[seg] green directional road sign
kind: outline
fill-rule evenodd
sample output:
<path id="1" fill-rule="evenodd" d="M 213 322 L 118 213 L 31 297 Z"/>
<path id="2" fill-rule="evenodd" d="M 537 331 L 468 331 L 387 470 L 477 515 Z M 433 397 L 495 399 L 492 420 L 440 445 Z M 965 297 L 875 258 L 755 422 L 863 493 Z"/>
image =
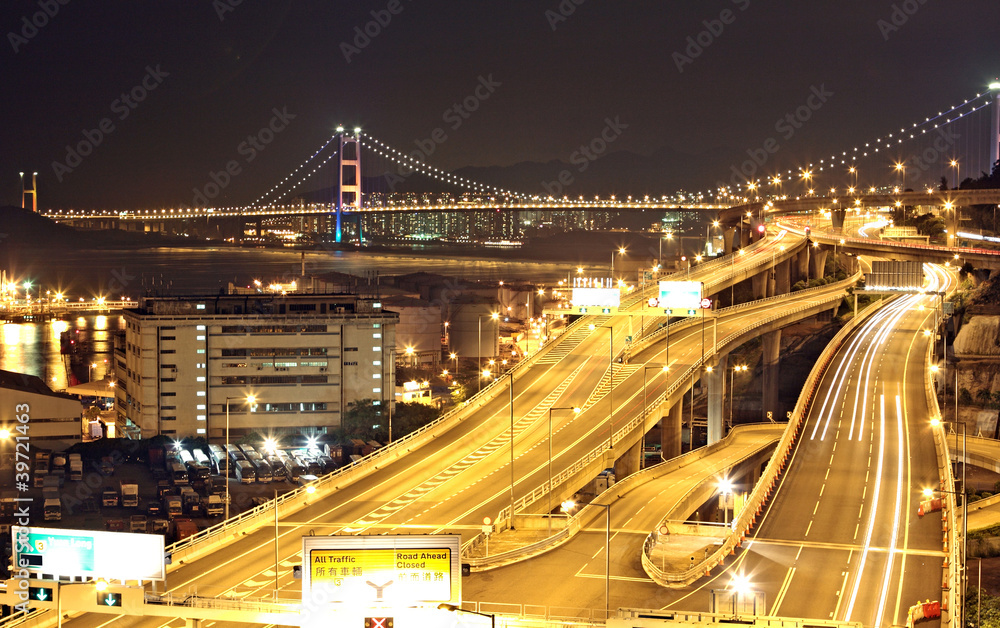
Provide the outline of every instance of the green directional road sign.
<path id="1" fill-rule="evenodd" d="M 121 593 L 117 593 L 97 592 L 97 603 L 99 606 L 114 607 L 122 607 Z"/>
<path id="2" fill-rule="evenodd" d="M 52 588 L 44 587 L 29 587 L 29 599 L 37 601 L 53 601 L 53 597 Z"/>

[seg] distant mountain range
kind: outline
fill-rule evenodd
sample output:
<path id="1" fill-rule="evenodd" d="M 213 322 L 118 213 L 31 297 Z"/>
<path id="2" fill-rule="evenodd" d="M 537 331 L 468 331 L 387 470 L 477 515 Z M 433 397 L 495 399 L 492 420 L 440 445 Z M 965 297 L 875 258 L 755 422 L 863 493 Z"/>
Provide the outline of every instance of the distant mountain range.
<path id="1" fill-rule="evenodd" d="M 476 182 L 525 194 L 560 197 L 564 195 L 571 197 L 615 194 L 620 198 L 630 195 L 637 197 L 648 195 L 656 197 L 673 193 L 682 189 L 691 192 L 710 189 L 721 179 L 728 179 L 727 171 L 718 165 L 733 157 L 730 149 L 718 148 L 697 154 L 680 152 L 664 148 L 647 155 L 627 151 L 609 152 L 591 160 L 581 152 L 574 153 L 568 161 L 522 162 L 508 166 L 466 167 L 450 173 Z M 418 173 L 402 177 L 397 169 L 380 176 L 366 176 L 362 184 L 370 192 L 461 192 L 456 186 Z M 304 200 L 319 202 L 330 201 L 332 187 L 303 194 Z"/>

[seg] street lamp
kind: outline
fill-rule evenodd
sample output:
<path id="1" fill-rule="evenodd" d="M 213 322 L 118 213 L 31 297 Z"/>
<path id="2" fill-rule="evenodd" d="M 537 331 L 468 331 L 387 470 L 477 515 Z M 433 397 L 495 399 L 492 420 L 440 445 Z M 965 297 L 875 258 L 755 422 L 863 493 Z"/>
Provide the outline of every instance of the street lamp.
<path id="1" fill-rule="evenodd" d="M 495 615 L 493 614 L 485 613 L 463 609 L 454 605 L 444 603 L 440 603 L 437 608 L 440 610 L 444 610 L 459 613 L 468 613 L 470 614 L 489 618 L 491 622 L 491 628 L 495 628 Z"/>
<path id="2" fill-rule="evenodd" d="M 729 427 L 732 430 L 733 422 L 733 410 L 735 401 L 734 392 L 734 375 L 736 371 L 745 372 L 749 369 L 747 365 L 736 365 L 731 368 L 730 397 L 730 404 Z"/>
<path id="3" fill-rule="evenodd" d="M 589 505 L 604 508 L 606 515 L 606 537 L 605 542 L 606 564 L 606 589 L 605 593 L 606 607 L 606 614 L 610 609 L 610 514 L 611 504 L 603 504 L 591 502 Z M 561 510 L 568 514 L 575 508 L 576 504 L 571 500 L 567 500 L 562 503 Z"/>
<path id="4" fill-rule="evenodd" d="M 956 172 L 955 177 L 955 182 L 954 189 L 959 189 L 960 181 L 960 165 L 957 159 L 953 159 L 949 162 L 951 167 L 955 168 Z"/>
<path id="5" fill-rule="evenodd" d="M 580 413 L 581 408 L 569 406 L 570 407 L 550 407 L 548 410 L 548 500 L 548 526 L 550 536 L 551 534 L 552 493 L 553 492 L 552 479 L 552 469 L 553 449 L 552 444 L 553 440 L 552 419 L 552 413 L 556 410 L 572 410 L 575 416 Z"/>
<path id="6" fill-rule="evenodd" d="M 643 370 L 643 417 L 645 418 L 648 413 L 647 405 L 646 382 L 647 384 L 646 375 L 648 369 L 657 369 L 664 374 L 669 373 L 669 366 L 665 364 L 663 365 L 644 365 Z M 662 460 L 662 453 L 661 458 Z"/>
<path id="7" fill-rule="evenodd" d="M 901 176 L 900 181 L 900 193 L 905 192 L 905 163 L 895 163 L 895 169 L 899 172 Z"/>
<path id="8" fill-rule="evenodd" d="M 735 619 L 739 619 L 740 609 L 740 600 L 746 596 L 753 594 L 752 585 L 749 576 L 742 574 L 733 574 L 729 587 L 735 592 L 735 597 L 733 610 Z M 756 616 L 756 596 L 753 596 L 754 603 L 752 611 L 752 615 Z"/>
<path id="9" fill-rule="evenodd" d="M 661 267 L 663 265 L 662 254 L 662 244 L 664 237 L 659 237 L 659 254 L 657 260 L 658 263 Z M 673 240 L 673 232 L 668 231 L 665 236 L 666 240 Z M 613 267 L 612 269 L 612 275 L 613 273 Z M 625 249 L 620 249 L 623 251 Z"/>
<path id="10" fill-rule="evenodd" d="M 964 626 L 966 585 L 967 547 L 968 491 L 966 482 L 967 454 L 967 431 L 965 422 L 958 423 L 956 413 L 956 421 L 950 423 L 954 426 L 957 422 L 962 428 L 962 491 L 961 495 L 963 511 L 962 521 L 963 525 L 962 534 L 962 561 L 960 585 L 960 621 L 958 625 Z M 945 422 L 938 418 L 931 418 L 930 423 L 933 428 L 941 427 Z M 957 495 L 957 492 L 939 489 L 943 492 Z M 924 490 L 925 496 L 930 488 Z M 945 438 L 945 445 L 947 448 L 947 442 Z M 957 384 L 956 386 L 956 398 L 957 396 Z"/>
<path id="11" fill-rule="evenodd" d="M 481 322 L 484 315 L 478 315 L 478 334 L 477 357 L 478 363 L 480 367 L 482 366 L 481 343 Z M 499 332 L 499 325 L 498 321 L 499 317 L 499 312 L 492 312 L 489 316 L 493 321 L 497 322 L 497 332 Z M 479 382 L 479 390 L 481 393 L 481 379 Z"/>
<path id="12" fill-rule="evenodd" d="M 624 247 L 620 247 L 617 251 L 612 251 L 611 262 L 611 279 L 614 283 L 614 268 L 615 254 L 622 255 L 626 254 L 626 250 Z"/>
<path id="13" fill-rule="evenodd" d="M 97 367 L 97 363 L 92 363 L 89 365 L 88 372 L 88 383 L 93 381 L 92 380 L 92 376 L 93 370 Z"/>
<path id="14" fill-rule="evenodd" d="M 609 430 L 608 447 L 609 451 L 613 449 L 613 415 L 615 406 L 613 401 L 614 383 L 614 356 L 613 327 L 607 326 L 601 326 L 600 329 L 606 329 L 610 332 L 609 351 L 609 369 L 610 373 L 609 394 L 610 411 L 609 412 Z M 592 331 L 599 328 L 593 324 L 589 324 L 589 329 Z"/>
<path id="15" fill-rule="evenodd" d="M 723 498 L 724 524 L 728 527 L 729 523 L 728 519 L 729 497 L 733 492 L 734 487 L 732 481 L 726 477 L 718 483 L 718 487 Z M 734 519 L 735 517 L 735 511 L 734 513 Z"/>
<path id="16" fill-rule="evenodd" d="M 228 445 L 230 441 L 230 401 L 234 399 L 244 399 L 247 405 L 251 407 L 256 403 L 256 398 L 254 394 L 249 394 L 244 397 L 237 397 L 227 396 L 225 400 L 226 414 L 225 437 L 225 441 L 224 445 Z M 230 459 L 229 452 L 225 450 L 225 460 L 226 464 L 225 483 L 226 487 L 225 498 L 225 525 L 228 526 L 230 511 L 230 491 L 229 487 L 230 481 Z"/>

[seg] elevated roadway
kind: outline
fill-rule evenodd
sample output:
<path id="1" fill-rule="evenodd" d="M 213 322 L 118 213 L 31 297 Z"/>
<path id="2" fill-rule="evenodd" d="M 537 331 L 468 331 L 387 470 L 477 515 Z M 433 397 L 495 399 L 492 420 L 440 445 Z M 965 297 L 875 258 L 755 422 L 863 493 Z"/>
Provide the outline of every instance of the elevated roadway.
<path id="1" fill-rule="evenodd" d="M 176 547 L 167 585 L 171 593 L 234 596 L 245 600 L 298 598 L 300 582 L 293 577 L 302 535 L 452 532 L 469 539 L 479 531 L 483 516 L 494 516 L 511 504 L 510 427 L 512 414 L 514 427 L 513 500 L 547 511 L 548 443 L 548 408 L 579 406 L 583 412 L 553 412 L 552 468 L 557 491 L 576 491 L 575 480 L 582 477 L 571 469 L 597 450 L 596 468 L 601 469 L 639 442 L 641 432 L 632 421 L 645 421 L 642 363 L 671 364 L 671 376 L 647 381 L 645 398 L 655 398 L 671 387 L 689 386 L 704 355 L 711 354 L 713 330 L 719 339 L 750 332 L 761 320 L 787 312 L 788 323 L 838 305 L 843 286 L 830 286 L 721 312 L 712 327 L 687 323 L 670 335 L 669 363 L 666 342 L 656 344 L 627 363 L 614 365 L 614 417 L 608 415 L 612 400 L 608 357 L 624 352 L 628 319 L 590 317 L 570 329 L 559 341 L 534 357 L 532 365 L 515 372 L 512 393 L 507 378 L 492 385 L 464 410 L 417 437 L 397 443 L 392 450 L 366 464 L 363 473 L 351 476 L 351 469 L 324 482 L 314 497 L 297 496 L 309 503 L 300 508 L 282 508 L 277 547 L 278 571 L 274 567 L 273 510 L 260 509 L 256 525 L 235 524 L 229 532 L 217 527 L 196 551 Z M 85 615 L 66 624 L 80 626 L 107 625 L 108 616 Z M 736 272 L 757 261 L 748 252 L 729 267 Z M 157 619 L 129 619 L 135 626 L 161 626 Z M 608 453 L 609 427 L 615 432 L 614 448 Z M 553 494 L 556 506 L 562 494 Z M 713 272 L 710 265 L 698 272 Z"/>
<path id="2" fill-rule="evenodd" d="M 734 574 L 746 575 L 767 600 L 766 615 L 821 620 L 856 621 L 866 625 L 904 625 L 907 607 L 921 599 L 941 599 L 944 556 L 940 516 L 918 518 L 916 508 L 922 487 L 938 485 L 938 458 L 928 423 L 935 410 L 928 407 L 925 361 L 928 341 L 922 330 L 932 322 L 932 308 L 918 309 L 924 296 L 915 295 L 896 300 L 855 331 L 836 352 L 813 397 L 796 451 L 762 518 L 738 555 L 694 585 L 675 590 L 654 587 L 630 555 L 620 555 L 615 546 L 628 546 L 640 521 L 648 525 L 649 514 L 636 514 L 627 499 L 610 489 L 612 540 L 612 590 L 643 591 L 640 608 L 671 610 L 707 610 L 712 589 L 726 589 Z M 597 518 L 578 539 L 534 560 L 473 577 L 469 593 L 497 603 L 525 597 L 541 604 L 557 604 L 559 597 L 546 597 L 541 574 L 550 575 L 562 564 L 578 565 L 571 587 L 591 592 L 602 575 L 601 518 Z M 671 502 L 654 499 L 649 505 L 664 516 Z M 664 484 L 652 479 L 646 489 L 654 492 Z M 612 594 L 612 606 L 622 601 Z"/>

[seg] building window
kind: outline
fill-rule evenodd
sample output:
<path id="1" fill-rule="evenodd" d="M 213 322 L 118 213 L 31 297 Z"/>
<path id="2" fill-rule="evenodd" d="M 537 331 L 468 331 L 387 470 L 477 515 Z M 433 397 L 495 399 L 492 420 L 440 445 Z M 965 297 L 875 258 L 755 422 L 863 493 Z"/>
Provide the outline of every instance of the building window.
<path id="1" fill-rule="evenodd" d="M 176 416 L 161 416 L 161 421 L 172 421 L 176 420 Z"/>
<path id="2" fill-rule="evenodd" d="M 196 381 L 199 382 L 204 382 L 206 381 L 206 377 L 204 376 L 197 376 Z"/>
<path id="3" fill-rule="evenodd" d="M 160 381 L 163 382 L 175 382 L 176 380 L 176 378 L 161 378 Z"/>
<path id="4" fill-rule="evenodd" d="M 164 349 L 160 351 L 161 355 L 170 354 L 174 354 L 177 352 L 173 349 Z"/>
<path id="5" fill-rule="evenodd" d="M 176 337 L 174 336 L 162 336 L 160 339 L 163 341 L 172 341 L 176 339 Z"/>
<path id="6" fill-rule="evenodd" d="M 379 360 L 374 360 L 373 362 L 373 366 L 381 366 L 381 361 Z"/>
<path id="7" fill-rule="evenodd" d="M 197 331 L 204 331 L 206 328 L 206 326 L 204 325 L 197 325 L 196 328 Z"/>
<path id="8" fill-rule="evenodd" d="M 373 351 L 376 352 L 380 352 L 382 348 L 380 347 L 382 346 L 375 346 L 374 348 L 373 346 Z"/>
<path id="9" fill-rule="evenodd" d="M 204 349 L 197 349 L 196 353 L 201 354 L 205 354 L 206 352 L 206 350 Z"/>
<path id="10" fill-rule="evenodd" d="M 380 339 L 382 338 L 382 334 L 380 333 L 374 333 L 373 336 L 374 339 Z"/>
<path id="11" fill-rule="evenodd" d="M 206 429 L 204 428 L 198 428 L 197 430 L 197 434 L 204 434 L 206 433 Z"/>
<path id="12" fill-rule="evenodd" d="M 381 379 L 381 375 L 382 374 L 377 373 L 373 374 L 373 379 Z"/>
<path id="13" fill-rule="evenodd" d="M 204 341 L 206 338 L 207 337 L 203 335 L 199 335 L 195 337 L 197 341 Z"/>
<path id="14" fill-rule="evenodd" d="M 196 406 L 197 411 L 198 410 L 204 410 L 206 409 L 206 405 L 204 404 L 200 404 Z"/>
<path id="15" fill-rule="evenodd" d="M 381 388 L 373 388 L 373 393 L 381 393 Z"/>
<path id="16" fill-rule="evenodd" d="M 206 396 L 206 392 L 204 391 L 197 391 L 196 396 L 200 397 L 204 397 Z"/>
<path id="17" fill-rule="evenodd" d="M 376 329 L 380 329 L 381 325 L 379 323 L 375 323 L 374 325 L 373 323 L 373 328 Z"/>
<path id="18" fill-rule="evenodd" d="M 205 421 L 206 419 L 206 415 L 197 415 L 196 418 L 199 421 Z"/>
<path id="19" fill-rule="evenodd" d="M 161 396 L 164 397 L 172 396 L 176 396 L 176 392 L 161 392 Z"/>
<path id="20" fill-rule="evenodd" d="M 206 307 L 204 303 L 198 303 L 200 304 L 196 304 L 196 309 L 199 310 L 205 310 Z"/>

